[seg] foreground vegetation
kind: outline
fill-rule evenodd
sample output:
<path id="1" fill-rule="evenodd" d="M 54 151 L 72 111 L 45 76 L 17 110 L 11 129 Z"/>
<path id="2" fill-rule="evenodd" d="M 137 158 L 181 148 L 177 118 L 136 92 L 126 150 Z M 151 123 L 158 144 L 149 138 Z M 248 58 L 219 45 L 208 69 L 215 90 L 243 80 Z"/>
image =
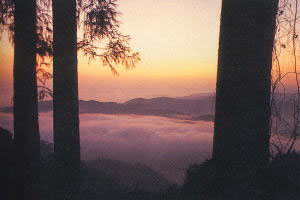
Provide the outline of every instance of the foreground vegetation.
<path id="1" fill-rule="evenodd" d="M 255 171 L 234 169 L 225 174 L 220 179 L 216 178 L 215 169 L 215 165 L 212 160 L 208 160 L 201 164 L 193 164 L 188 168 L 183 186 L 173 185 L 170 183 L 164 182 L 165 184 L 157 188 L 152 188 L 151 183 L 143 187 L 141 183 L 131 184 L 134 182 L 127 181 L 119 174 L 115 177 L 108 175 L 103 167 L 96 167 L 96 161 L 89 162 L 83 160 L 81 167 L 80 187 L 75 193 L 76 199 L 95 200 L 101 199 L 114 200 L 190 200 L 198 199 L 209 200 L 229 199 L 232 200 L 236 199 L 279 200 L 295 200 L 300 198 L 300 155 L 295 152 L 277 156 L 268 164 Z M 56 199 L 57 194 L 54 187 L 55 181 L 53 152 L 53 145 L 42 141 L 41 146 L 42 159 L 37 170 L 39 173 L 39 182 L 36 186 L 36 192 L 41 200 L 52 200 Z M 6 197 L 5 199 L 10 199 L 14 187 L 14 183 L 18 178 L 14 177 L 13 168 L 13 142 L 11 134 L 4 129 L 0 129 L 1 162 L 1 196 Z M 126 170 L 122 173 L 130 173 L 124 165 L 116 170 Z M 132 179 L 132 176 L 127 180 Z M 159 181 L 158 184 L 164 181 Z"/>

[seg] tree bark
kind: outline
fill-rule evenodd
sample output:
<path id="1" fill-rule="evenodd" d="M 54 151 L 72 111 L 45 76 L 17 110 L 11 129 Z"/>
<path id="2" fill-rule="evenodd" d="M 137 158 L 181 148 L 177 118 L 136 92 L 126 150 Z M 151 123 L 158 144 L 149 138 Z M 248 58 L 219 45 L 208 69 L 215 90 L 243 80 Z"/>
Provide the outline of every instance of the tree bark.
<path id="1" fill-rule="evenodd" d="M 13 73 L 14 79 L 14 157 L 16 170 L 15 173 L 17 178 L 15 195 L 18 200 L 35 199 L 35 192 L 33 189 L 36 179 L 35 168 L 36 167 L 40 157 L 40 140 L 38 120 L 37 78 L 36 77 L 36 41 L 37 37 L 36 24 L 36 0 L 14 0 L 14 69 Z"/>
<path id="2" fill-rule="evenodd" d="M 221 173 L 226 169 L 248 168 L 252 169 L 268 163 L 269 153 L 270 109 L 270 92 L 271 80 L 272 54 L 275 31 L 278 0 L 222 0 L 222 6 L 219 44 L 219 54 L 217 78 L 216 93 L 216 106 L 213 151 L 213 159 L 216 163 L 217 167 Z"/>
<path id="3" fill-rule="evenodd" d="M 56 188 L 59 192 L 60 198 L 65 199 L 72 199 L 72 195 L 78 191 L 78 180 L 80 168 L 80 149 L 79 126 L 78 93 L 77 55 L 77 30 L 76 7 L 76 0 L 53 0 L 53 54 L 53 106 L 54 128 L 54 151 L 56 170 Z"/>

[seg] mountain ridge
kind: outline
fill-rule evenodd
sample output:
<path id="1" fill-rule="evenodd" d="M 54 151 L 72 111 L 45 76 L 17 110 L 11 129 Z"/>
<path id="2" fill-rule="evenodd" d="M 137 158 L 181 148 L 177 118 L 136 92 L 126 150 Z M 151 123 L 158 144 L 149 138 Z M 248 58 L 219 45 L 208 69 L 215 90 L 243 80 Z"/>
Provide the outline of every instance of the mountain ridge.
<path id="1" fill-rule="evenodd" d="M 111 102 L 102 102 L 94 100 L 79 100 L 79 108 L 80 114 L 92 114 L 96 113 L 107 114 L 126 114 L 147 115 L 167 117 L 183 119 L 198 120 L 211 121 L 212 117 L 207 117 L 207 115 L 214 116 L 210 113 L 213 113 L 213 107 L 214 97 L 207 95 L 199 95 L 195 94 L 190 96 L 176 98 L 166 97 L 158 97 L 146 99 L 147 98 L 138 98 L 132 99 L 123 103 Z M 52 111 L 53 105 L 53 101 L 43 101 L 39 103 L 39 112 L 48 112 Z M 13 113 L 13 107 L 1 107 L 0 111 L 6 113 Z M 196 95 L 198 97 L 195 100 Z M 194 97 L 191 99 L 190 97 Z"/>

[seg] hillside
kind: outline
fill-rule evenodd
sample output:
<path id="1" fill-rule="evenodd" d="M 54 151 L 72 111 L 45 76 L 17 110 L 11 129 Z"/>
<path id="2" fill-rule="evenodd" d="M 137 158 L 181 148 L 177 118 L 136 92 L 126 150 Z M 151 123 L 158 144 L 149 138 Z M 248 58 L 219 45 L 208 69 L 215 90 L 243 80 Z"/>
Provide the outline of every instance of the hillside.
<path id="1" fill-rule="evenodd" d="M 130 100 L 124 103 L 108 102 L 101 102 L 93 100 L 88 101 L 80 100 L 79 105 L 80 113 L 83 114 L 93 113 L 110 114 L 127 114 L 146 115 L 150 115 L 168 117 L 180 118 L 196 120 L 201 120 L 205 118 L 204 122 L 205 121 L 211 121 L 210 118 L 202 117 L 202 116 L 213 113 L 213 105 L 214 97 L 206 94 L 204 95 L 196 95 L 198 94 L 180 98 L 159 97 L 150 99 L 138 98 Z M 47 112 L 52 111 L 53 105 L 53 101 L 44 101 L 39 103 L 39 112 Z M 14 112 L 12 107 L 4 107 L 0 109 L 1 112 L 10 113 Z"/>
<path id="2" fill-rule="evenodd" d="M 95 177 L 98 175 L 105 177 L 115 183 L 114 187 L 118 187 L 123 191 L 129 191 L 140 190 L 150 192 L 156 192 L 168 188 L 172 183 L 163 176 L 158 173 L 147 166 L 143 164 L 139 163 L 132 164 L 120 161 L 107 159 L 100 159 L 102 160 L 86 161 L 84 163 L 89 174 Z"/>

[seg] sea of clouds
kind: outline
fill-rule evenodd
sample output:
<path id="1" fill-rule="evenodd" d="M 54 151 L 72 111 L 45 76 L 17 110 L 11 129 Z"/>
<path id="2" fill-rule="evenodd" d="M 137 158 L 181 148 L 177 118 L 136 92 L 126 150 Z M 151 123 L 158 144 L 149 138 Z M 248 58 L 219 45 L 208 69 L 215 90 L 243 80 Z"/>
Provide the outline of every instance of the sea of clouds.
<path id="1" fill-rule="evenodd" d="M 169 179 L 178 183 L 182 183 L 184 175 L 184 171 L 189 164 L 202 162 L 206 159 L 210 158 L 212 149 L 213 123 L 197 121 L 172 119 L 163 117 L 130 115 L 116 115 L 94 114 L 81 114 L 80 119 L 81 149 L 82 159 L 87 160 L 106 158 L 119 160 L 133 163 L 138 162 L 144 163 L 153 169 L 159 172 Z M 41 138 L 49 142 L 53 142 L 52 112 L 39 114 Z M 0 126 L 13 131 L 13 118 L 12 114 L 0 113 Z"/>

